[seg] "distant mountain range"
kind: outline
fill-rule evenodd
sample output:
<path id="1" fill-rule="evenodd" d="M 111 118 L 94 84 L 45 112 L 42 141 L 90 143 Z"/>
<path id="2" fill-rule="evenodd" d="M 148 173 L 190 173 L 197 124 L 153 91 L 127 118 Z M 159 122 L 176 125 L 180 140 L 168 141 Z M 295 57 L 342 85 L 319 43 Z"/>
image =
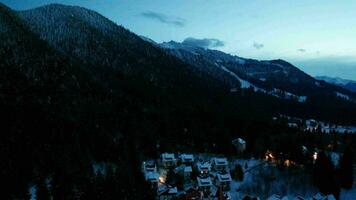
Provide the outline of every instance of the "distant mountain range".
<path id="1" fill-rule="evenodd" d="M 340 87 L 336 87 L 327 83 L 323 82 L 310 76 L 288 62 L 281 60 L 262 61 L 234 56 L 220 51 L 207 49 L 196 46 L 192 46 L 172 41 L 160 44 L 154 43 L 164 49 L 170 54 L 196 67 L 196 69 L 213 77 L 232 88 L 252 88 L 257 92 L 261 92 L 281 98 L 291 99 L 295 99 L 301 102 L 305 101 L 308 96 L 318 94 L 327 94 L 341 97 L 336 94 L 343 94 L 351 99 L 355 99 L 355 94 Z"/>
<path id="2" fill-rule="evenodd" d="M 352 80 L 348 80 L 337 77 L 319 76 L 314 77 L 319 80 L 322 80 L 329 83 L 342 87 L 351 91 L 356 92 L 356 81 Z"/>

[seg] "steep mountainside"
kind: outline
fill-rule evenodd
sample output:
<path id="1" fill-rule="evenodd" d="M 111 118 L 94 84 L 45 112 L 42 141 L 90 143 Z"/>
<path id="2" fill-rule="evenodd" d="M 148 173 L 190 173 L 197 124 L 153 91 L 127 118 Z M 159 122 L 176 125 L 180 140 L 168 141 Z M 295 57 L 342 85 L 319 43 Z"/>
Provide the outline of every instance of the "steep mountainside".
<path id="1" fill-rule="evenodd" d="M 342 87 L 351 91 L 356 92 L 356 81 L 343 79 L 336 77 L 335 78 L 326 76 L 317 76 L 316 79 L 321 80 L 322 80 L 331 84 L 333 84 Z"/>

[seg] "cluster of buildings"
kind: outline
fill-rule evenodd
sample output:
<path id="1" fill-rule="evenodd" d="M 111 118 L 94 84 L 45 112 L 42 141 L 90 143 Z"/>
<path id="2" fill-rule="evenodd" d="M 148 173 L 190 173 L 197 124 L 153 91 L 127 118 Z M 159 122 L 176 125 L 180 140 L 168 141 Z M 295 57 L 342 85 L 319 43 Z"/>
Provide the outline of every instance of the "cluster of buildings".
<path id="1" fill-rule="evenodd" d="M 157 198 L 161 200 L 178 199 L 231 199 L 229 192 L 232 179 L 227 158 L 221 157 L 215 157 L 205 160 L 201 158 L 196 159 L 193 154 L 184 154 L 176 155 L 172 153 L 162 153 L 159 160 L 152 160 L 143 162 L 142 169 L 146 180 L 150 183 L 153 190 L 157 191 Z M 173 171 L 175 175 L 180 176 L 184 181 L 183 186 L 173 185 L 169 185 L 167 182 L 169 170 Z"/>
<path id="2" fill-rule="evenodd" d="M 324 133 L 330 133 L 334 132 L 339 133 L 356 133 L 356 127 L 354 126 L 343 126 L 335 124 L 328 123 L 311 119 L 304 119 L 282 115 L 278 116 L 280 117 L 273 117 L 273 120 L 284 119 L 288 120 L 287 121 L 287 125 L 291 128 L 297 128 L 302 130 L 311 132 L 320 131 Z"/>

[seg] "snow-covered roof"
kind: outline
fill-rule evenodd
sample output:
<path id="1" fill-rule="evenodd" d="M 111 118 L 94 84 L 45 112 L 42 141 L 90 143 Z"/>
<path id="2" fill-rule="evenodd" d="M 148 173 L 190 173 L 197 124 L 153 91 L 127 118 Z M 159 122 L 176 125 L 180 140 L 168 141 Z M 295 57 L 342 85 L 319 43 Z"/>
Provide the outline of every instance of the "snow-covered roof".
<path id="1" fill-rule="evenodd" d="M 226 158 L 214 158 L 213 161 L 215 165 L 228 165 L 228 162 Z"/>
<path id="2" fill-rule="evenodd" d="M 209 162 L 206 162 L 202 163 L 197 163 L 197 167 L 199 171 L 206 171 L 204 170 L 210 171 L 211 169 L 211 164 Z"/>
<path id="3" fill-rule="evenodd" d="M 266 200 L 281 200 L 282 199 L 281 196 L 274 194 L 272 196 L 268 197 L 268 199 Z"/>
<path id="4" fill-rule="evenodd" d="M 191 173 L 192 171 L 192 167 L 190 166 L 185 166 L 184 171 L 184 172 Z"/>
<path id="5" fill-rule="evenodd" d="M 246 141 L 241 138 L 237 138 L 233 140 L 232 143 L 235 144 L 246 144 Z"/>
<path id="6" fill-rule="evenodd" d="M 331 194 L 327 196 L 326 199 L 327 200 L 336 200 L 336 197 L 335 199 L 334 195 Z"/>
<path id="7" fill-rule="evenodd" d="M 162 159 L 166 161 L 175 160 L 175 155 L 172 153 L 164 153 L 161 155 Z"/>
<path id="8" fill-rule="evenodd" d="M 163 195 L 175 195 L 179 192 L 178 191 L 177 187 L 166 186 L 162 188 L 160 189 L 162 190 L 160 190 L 158 195 L 160 196 Z"/>
<path id="9" fill-rule="evenodd" d="M 210 177 L 209 176 L 207 177 L 197 177 L 198 186 L 201 187 L 208 186 L 212 186 L 212 181 Z"/>
<path id="10" fill-rule="evenodd" d="M 180 155 L 181 160 L 184 162 L 193 162 L 194 160 L 194 156 L 191 154 L 184 154 Z"/>
<path id="11" fill-rule="evenodd" d="M 145 175 L 146 180 L 152 182 L 157 182 L 159 181 L 159 177 L 158 173 L 154 172 L 147 172 Z"/>
<path id="12" fill-rule="evenodd" d="M 144 169 L 146 172 L 149 171 L 156 171 L 156 165 L 154 161 L 147 161 L 143 162 Z"/>
<path id="13" fill-rule="evenodd" d="M 325 196 L 320 193 L 318 193 L 313 196 L 313 200 L 325 200 Z"/>
<path id="14" fill-rule="evenodd" d="M 221 182 L 231 182 L 232 180 L 231 175 L 228 173 L 217 173 L 216 175 L 220 183 Z"/>

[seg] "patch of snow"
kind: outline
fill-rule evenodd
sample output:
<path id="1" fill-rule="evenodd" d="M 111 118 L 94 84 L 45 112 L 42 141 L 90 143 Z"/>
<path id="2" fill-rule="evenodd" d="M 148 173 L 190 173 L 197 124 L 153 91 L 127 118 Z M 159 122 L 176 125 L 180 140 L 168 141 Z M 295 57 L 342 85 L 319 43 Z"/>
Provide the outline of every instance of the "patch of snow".
<path id="1" fill-rule="evenodd" d="M 35 185 L 33 185 L 29 187 L 28 192 L 30 196 L 30 198 L 28 199 L 32 200 L 36 200 L 37 199 L 36 194 L 37 190 L 37 186 Z"/>
<path id="2" fill-rule="evenodd" d="M 244 65 L 246 62 L 245 60 L 241 58 L 235 57 L 235 61 L 239 63 L 238 64 Z"/>
<path id="3" fill-rule="evenodd" d="M 265 82 L 266 80 L 266 78 L 259 78 L 259 80 Z"/>
<path id="4" fill-rule="evenodd" d="M 356 197 L 356 187 L 354 187 L 348 190 L 342 189 L 340 195 L 340 200 L 348 200 L 355 199 Z"/>
<path id="5" fill-rule="evenodd" d="M 350 100 L 350 97 L 349 96 L 339 92 L 336 92 L 336 96 L 347 100 Z"/>

